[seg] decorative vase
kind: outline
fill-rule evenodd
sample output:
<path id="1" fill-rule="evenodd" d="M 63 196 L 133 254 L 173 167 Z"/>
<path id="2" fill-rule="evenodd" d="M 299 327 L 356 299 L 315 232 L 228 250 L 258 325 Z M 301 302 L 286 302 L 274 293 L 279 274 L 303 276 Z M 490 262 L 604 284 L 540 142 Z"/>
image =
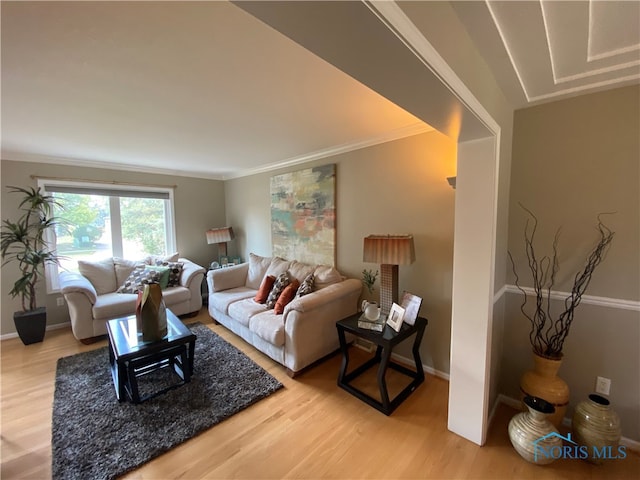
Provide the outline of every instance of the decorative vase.
<path id="1" fill-rule="evenodd" d="M 136 307 L 137 330 L 142 333 L 142 342 L 151 342 L 159 340 L 163 338 L 167 335 L 167 328 L 166 307 L 163 299 L 161 287 L 158 283 L 145 284 L 143 292 L 139 292 Z"/>
<path id="2" fill-rule="evenodd" d="M 549 417 L 549 421 L 558 429 L 564 417 L 569 400 L 569 388 L 565 381 L 558 377 L 557 373 L 562 363 L 562 359 L 550 359 L 533 353 L 534 365 L 534 369 L 523 374 L 520 381 L 520 386 L 522 397 L 531 396 L 542 399 L 553 405 L 555 412 Z"/>
<path id="3" fill-rule="evenodd" d="M 551 463 L 562 454 L 562 438 L 548 418 L 554 411 L 553 405 L 540 398 L 525 396 L 524 402 L 528 410 L 515 415 L 509 422 L 508 431 L 511 442 L 516 451 L 526 460 L 532 463 L 543 465 Z"/>
<path id="4" fill-rule="evenodd" d="M 380 315 L 380 308 L 376 302 L 369 302 L 364 299 L 361 306 L 365 316 L 369 320 L 374 321 L 379 319 Z"/>
<path id="5" fill-rule="evenodd" d="M 609 400 L 597 394 L 590 394 L 588 399 L 581 402 L 575 407 L 572 423 L 575 442 L 588 448 L 588 460 L 595 464 L 601 464 L 604 458 L 616 457 L 618 445 L 621 437 L 621 427 L 618 414 L 610 408 Z"/>

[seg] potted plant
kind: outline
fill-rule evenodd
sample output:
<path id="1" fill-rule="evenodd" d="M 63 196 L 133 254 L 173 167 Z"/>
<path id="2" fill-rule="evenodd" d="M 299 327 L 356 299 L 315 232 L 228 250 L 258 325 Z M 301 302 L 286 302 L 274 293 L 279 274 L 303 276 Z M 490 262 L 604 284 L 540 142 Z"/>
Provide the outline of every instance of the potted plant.
<path id="1" fill-rule="evenodd" d="M 57 222 L 53 215 L 54 206 L 59 205 L 53 197 L 42 192 L 40 188 L 24 188 L 9 186 L 10 192 L 24 195 L 18 207 L 22 214 L 16 221 L 2 220 L 1 244 L 0 250 L 4 265 L 13 262 L 18 263 L 19 275 L 9 293 L 12 298 L 21 297 L 22 311 L 14 312 L 14 321 L 18 334 L 25 345 L 43 341 L 46 325 L 46 307 L 37 307 L 36 298 L 36 286 L 43 274 L 45 264 L 59 264 L 59 257 L 50 249 L 44 235 L 48 228 L 54 228 Z"/>
<path id="2" fill-rule="evenodd" d="M 597 242 L 587 257 L 583 269 L 575 274 L 572 288 L 560 309 L 554 312 L 552 308 L 553 290 L 559 269 L 558 251 L 559 229 L 556 233 L 552 245 L 552 255 L 539 258 L 535 254 L 534 241 L 538 220 L 532 212 L 522 206 L 530 217 L 525 224 L 524 239 L 527 262 L 532 278 L 532 288 L 535 301 L 533 308 L 527 309 L 528 293 L 521 285 L 511 253 L 509 253 L 516 286 L 524 296 L 520 309 L 531 325 L 529 336 L 534 358 L 534 370 L 525 373 L 521 379 L 520 388 L 523 394 L 542 398 L 556 406 L 556 411 L 550 419 L 557 427 L 562 420 L 569 398 L 569 390 L 567 384 L 557 376 L 563 356 L 563 345 L 569 333 L 574 317 L 574 313 L 589 285 L 596 267 L 602 262 L 614 236 L 613 232 L 603 224 L 599 215 L 597 226 L 599 237 Z"/>

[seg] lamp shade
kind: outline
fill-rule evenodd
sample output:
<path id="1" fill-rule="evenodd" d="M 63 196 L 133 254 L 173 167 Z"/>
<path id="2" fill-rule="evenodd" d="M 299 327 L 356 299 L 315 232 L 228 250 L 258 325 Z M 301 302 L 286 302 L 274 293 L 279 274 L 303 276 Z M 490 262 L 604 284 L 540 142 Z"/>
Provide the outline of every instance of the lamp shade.
<path id="1" fill-rule="evenodd" d="M 234 235 L 232 227 L 223 227 L 221 228 L 216 228 L 208 230 L 206 232 L 207 243 L 210 244 L 224 243 L 230 241 L 234 238 Z"/>
<path id="2" fill-rule="evenodd" d="M 396 265 L 406 265 L 415 262 L 415 249 L 412 235 L 370 235 L 364 238 L 363 261 L 368 263 L 372 263 Z"/>

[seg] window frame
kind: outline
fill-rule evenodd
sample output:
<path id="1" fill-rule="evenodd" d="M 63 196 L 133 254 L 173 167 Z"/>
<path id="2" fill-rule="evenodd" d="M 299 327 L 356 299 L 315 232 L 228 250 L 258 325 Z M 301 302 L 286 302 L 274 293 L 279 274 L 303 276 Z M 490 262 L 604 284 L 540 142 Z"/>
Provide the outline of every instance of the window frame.
<path id="1" fill-rule="evenodd" d="M 166 226 L 165 230 L 167 250 L 167 254 L 177 251 L 174 193 L 175 187 L 167 186 L 167 187 L 108 182 L 37 178 L 37 185 L 45 193 L 53 193 L 46 190 L 47 185 L 92 190 L 97 194 L 104 190 L 104 195 L 109 197 L 110 211 L 114 208 L 114 199 L 117 204 L 117 215 L 120 215 L 118 198 L 115 192 L 134 192 L 158 193 L 168 195 L 168 200 L 165 204 L 165 214 Z M 60 293 L 59 274 L 59 269 L 56 264 L 45 265 L 46 294 Z M 113 256 L 123 256 L 121 230 L 120 235 L 112 244 Z M 48 244 L 56 246 L 53 251 L 57 250 L 57 241 L 54 229 L 50 228 L 45 233 L 45 238 Z"/>

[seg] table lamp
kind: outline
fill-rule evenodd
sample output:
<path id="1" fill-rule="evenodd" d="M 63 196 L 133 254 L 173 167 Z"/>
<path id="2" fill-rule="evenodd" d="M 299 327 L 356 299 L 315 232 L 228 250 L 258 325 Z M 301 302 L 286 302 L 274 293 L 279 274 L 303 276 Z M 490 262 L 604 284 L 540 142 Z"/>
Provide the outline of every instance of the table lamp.
<path id="1" fill-rule="evenodd" d="M 234 239 L 234 233 L 232 227 L 223 227 L 207 230 L 206 232 L 207 244 L 218 244 L 218 260 L 220 261 L 221 257 L 227 257 L 227 242 Z"/>
<path id="2" fill-rule="evenodd" d="M 415 249 L 412 235 L 370 235 L 364 238 L 363 261 L 369 263 L 377 263 L 381 265 L 381 277 L 380 300 L 381 310 L 383 314 L 388 315 L 391 308 L 392 303 L 398 303 L 398 265 L 406 265 L 415 262 Z"/>

